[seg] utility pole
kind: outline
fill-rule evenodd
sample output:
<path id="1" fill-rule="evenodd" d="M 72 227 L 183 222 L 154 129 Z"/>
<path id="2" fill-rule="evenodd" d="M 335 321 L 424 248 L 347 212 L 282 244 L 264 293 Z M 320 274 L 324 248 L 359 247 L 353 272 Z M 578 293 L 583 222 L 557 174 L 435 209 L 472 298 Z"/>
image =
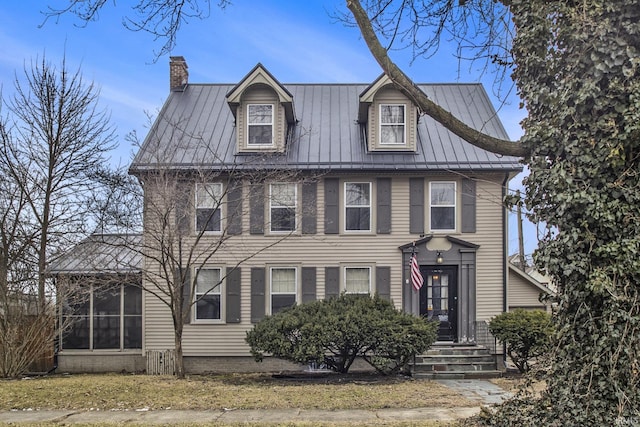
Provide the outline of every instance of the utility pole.
<path id="1" fill-rule="evenodd" d="M 520 189 L 516 193 L 518 198 L 517 209 L 517 223 L 518 235 L 519 251 L 518 255 L 519 257 L 520 267 L 524 272 L 526 269 L 526 265 L 524 249 L 523 232 L 522 207 L 523 202 L 521 196 Z"/>

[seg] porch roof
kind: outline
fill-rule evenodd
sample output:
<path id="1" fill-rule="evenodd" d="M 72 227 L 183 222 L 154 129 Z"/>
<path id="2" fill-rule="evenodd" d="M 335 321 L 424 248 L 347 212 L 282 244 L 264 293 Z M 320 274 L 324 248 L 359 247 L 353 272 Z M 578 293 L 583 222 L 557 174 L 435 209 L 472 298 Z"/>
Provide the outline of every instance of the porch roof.
<path id="1" fill-rule="evenodd" d="M 53 259 L 48 266 L 48 273 L 53 276 L 66 274 L 67 275 L 125 274 L 142 273 L 142 257 L 140 249 L 142 245 L 142 234 L 92 234 L 68 251 Z"/>

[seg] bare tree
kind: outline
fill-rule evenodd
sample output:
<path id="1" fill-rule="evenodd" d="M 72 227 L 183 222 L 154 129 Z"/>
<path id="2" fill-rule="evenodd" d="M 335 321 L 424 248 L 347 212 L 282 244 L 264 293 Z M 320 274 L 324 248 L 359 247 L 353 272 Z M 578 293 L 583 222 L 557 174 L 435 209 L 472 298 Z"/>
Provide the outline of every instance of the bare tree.
<path id="1" fill-rule="evenodd" d="M 40 357 L 53 351 L 55 308 L 50 297 L 54 292 L 47 274 L 47 266 L 51 256 L 79 238 L 89 226 L 87 213 L 90 196 L 101 190 L 92 176 L 105 162 L 105 155 L 113 146 L 114 135 L 107 114 L 97 109 L 98 93 L 93 84 L 85 85 L 79 71 L 69 72 L 63 59 L 60 69 L 55 67 L 42 58 L 31 63 L 31 68 L 24 67 L 24 81 L 16 77 L 14 82 L 15 92 L 11 99 L 2 98 L 1 103 L 8 113 L 0 119 L 0 180 L 3 190 L 0 194 L 0 270 L 1 312 L 0 331 L 2 338 L 2 375 L 17 376 L 32 365 Z"/>
<path id="2" fill-rule="evenodd" d="M 43 59 L 34 61 L 29 69 L 24 68 L 25 84 L 15 78 L 15 95 L 8 101 L 4 101 L 9 112 L 9 127 L 3 135 L 0 148 L 8 176 L 18 188 L 36 228 L 37 278 L 37 292 L 40 305 L 44 308 L 46 297 L 46 269 L 48 257 L 69 237 L 86 231 L 87 200 L 96 189 L 94 180 L 90 179 L 92 173 L 104 164 L 106 155 L 114 146 L 114 131 L 105 112 L 98 109 L 98 89 L 92 84 L 85 84 L 79 70 L 72 72 L 68 71 L 64 58 L 59 69 Z"/>

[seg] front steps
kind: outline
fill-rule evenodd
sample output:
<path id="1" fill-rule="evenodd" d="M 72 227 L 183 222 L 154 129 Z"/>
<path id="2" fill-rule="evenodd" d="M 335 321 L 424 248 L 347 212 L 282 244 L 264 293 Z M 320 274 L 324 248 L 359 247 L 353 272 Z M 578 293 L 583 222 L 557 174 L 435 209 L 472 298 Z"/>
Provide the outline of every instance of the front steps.
<path id="1" fill-rule="evenodd" d="M 486 347 L 470 344 L 436 343 L 426 353 L 415 357 L 415 361 L 412 367 L 412 375 L 417 378 L 438 379 L 495 378 L 502 376 L 502 371 L 498 370 L 496 356 L 491 354 Z"/>

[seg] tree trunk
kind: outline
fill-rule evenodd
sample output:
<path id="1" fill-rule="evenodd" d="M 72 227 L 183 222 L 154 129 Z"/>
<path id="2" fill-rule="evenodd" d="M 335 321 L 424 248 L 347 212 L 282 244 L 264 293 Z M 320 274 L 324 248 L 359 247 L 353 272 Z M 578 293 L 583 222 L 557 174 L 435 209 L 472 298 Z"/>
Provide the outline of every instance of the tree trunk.
<path id="1" fill-rule="evenodd" d="M 185 379 L 185 373 L 183 355 L 182 341 L 183 327 L 183 323 L 179 321 L 174 323 L 175 358 L 175 365 L 174 369 L 176 378 L 181 379 Z"/>

